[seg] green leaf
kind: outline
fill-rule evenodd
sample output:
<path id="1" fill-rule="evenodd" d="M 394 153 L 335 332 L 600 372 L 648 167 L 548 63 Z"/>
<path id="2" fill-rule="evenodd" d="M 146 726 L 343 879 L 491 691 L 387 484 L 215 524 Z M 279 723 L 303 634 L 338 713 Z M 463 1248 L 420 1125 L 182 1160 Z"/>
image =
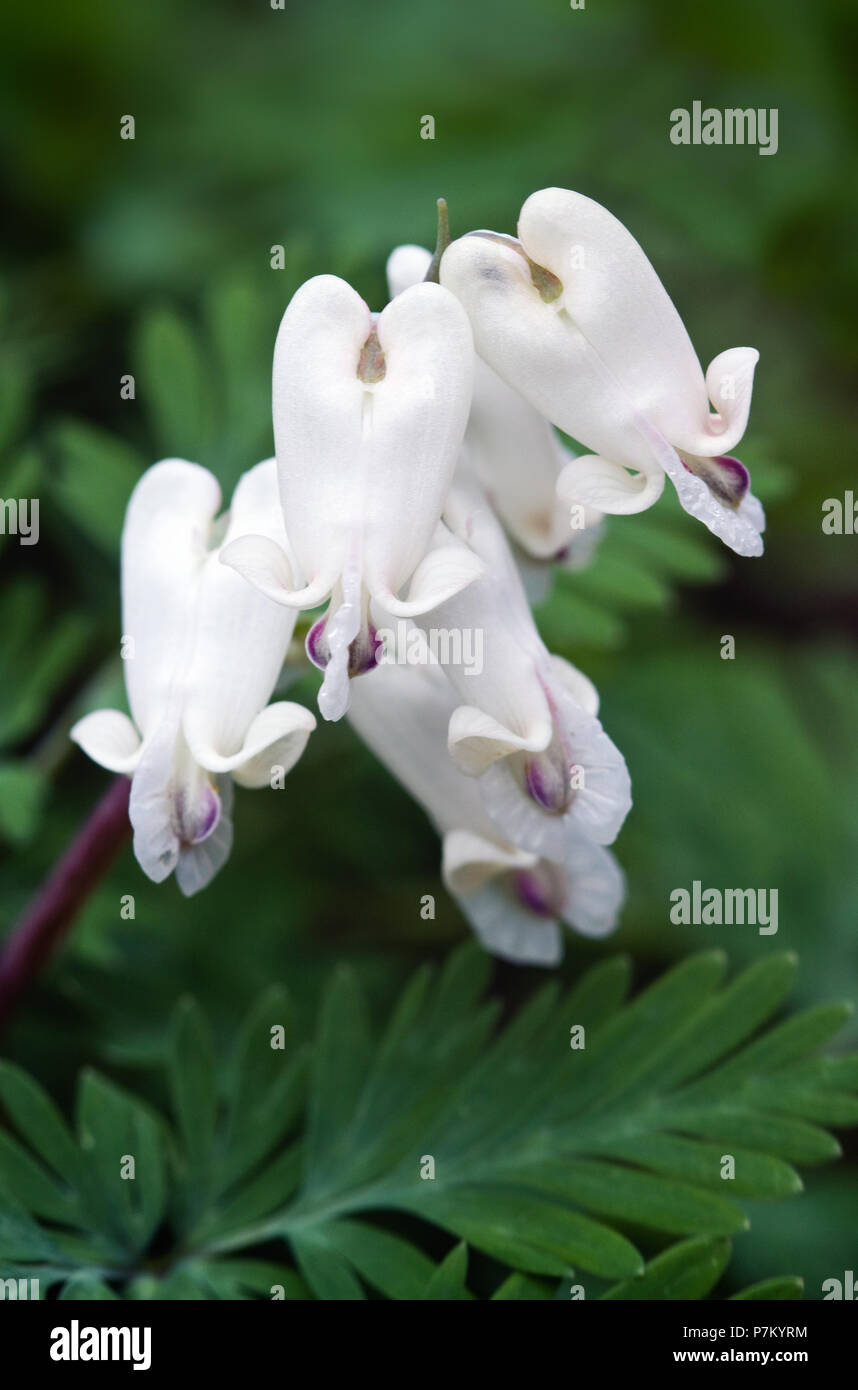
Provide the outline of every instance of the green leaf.
<path id="1" fill-rule="evenodd" d="M 552 1300 L 553 1294 L 550 1286 L 529 1276 L 517 1273 L 509 1276 L 498 1288 L 492 1296 L 492 1301 L 539 1301 Z"/>
<path id="2" fill-rule="evenodd" d="M 800 1277 L 783 1276 L 761 1281 L 731 1296 L 731 1301 L 753 1301 L 799 1300 L 803 1298 L 804 1282 Z"/>
<path id="3" fill-rule="evenodd" d="M 365 1294 L 348 1261 L 335 1250 L 316 1238 L 304 1238 L 293 1236 L 291 1242 L 294 1255 L 304 1279 L 317 1299 L 329 1301 L 361 1301 L 365 1299 Z"/>
<path id="4" fill-rule="evenodd" d="M 705 1298 L 721 1277 L 730 1256 L 730 1242 L 726 1240 L 698 1239 L 678 1243 L 648 1263 L 641 1278 L 615 1285 L 601 1296 L 606 1300 L 692 1300 Z"/>
<path id="5" fill-rule="evenodd" d="M 45 588 L 38 580 L 25 577 L 6 584 L 0 596 L 0 628 L 3 632 L 3 641 L 0 645 L 0 747 L 12 745 L 28 736 L 44 717 L 62 685 L 86 653 L 90 622 L 75 612 L 62 617 L 49 615 Z"/>
<path id="6" fill-rule="evenodd" d="M 5 452 L 17 436 L 27 417 L 32 395 L 32 378 L 24 366 L 7 353 L 3 357 L 0 373 L 0 451 Z M 3 497 L 23 495 L 16 488 L 4 488 Z"/>
<path id="7" fill-rule="evenodd" d="M 192 1227 L 208 1206 L 213 1179 L 212 1164 L 217 1112 L 213 1041 L 207 1021 L 193 999 L 183 999 L 174 1012 L 169 1041 L 168 1079 L 172 1104 L 182 1144 L 178 1204 L 184 1220 Z"/>
<path id="8" fill-rule="evenodd" d="M 114 564 L 118 563 L 120 538 L 126 509 L 131 494 L 143 471 L 143 460 L 118 437 L 81 421 L 69 419 L 55 426 L 51 436 L 51 443 L 58 460 L 58 467 L 52 475 L 51 488 L 59 504 L 84 535 Z"/>
<path id="9" fill-rule="evenodd" d="M 172 1101 L 189 1166 L 193 1170 L 207 1169 L 215 1134 L 216 1104 L 213 1043 L 208 1023 L 193 1000 L 185 999 L 176 1009 L 171 1028 L 169 1077 Z"/>
<path id="10" fill-rule="evenodd" d="M 24 844 L 32 838 L 38 827 L 47 790 L 47 781 L 38 769 L 23 761 L 4 761 L 0 762 L 0 836 L 17 844 Z"/>
<path id="11" fill-rule="evenodd" d="M 83 1159 L 69 1129 L 59 1111 L 45 1091 L 22 1069 L 7 1061 L 0 1059 L 0 1101 L 17 1129 L 49 1167 L 54 1170 L 64 1183 L 76 1188 L 80 1186 L 85 1174 Z"/>
<path id="12" fill-rule="evenodd" d="M 165 1152 L 159 1121 L 142 1103 L 92 1071 L 84 1071 L 78 1090 L 78 1126 L 81 1149 L 89 1156 L 97 1192 L 104 1206 L 107 1221 L 117 1237 L 133 1251 L 145 1249 L 161 1222 L 166 1202 Z"/>
<path id="13" fill-rule="evenodd" d="M 322 1005 L 321 1019 L 314 1060 L 305 1160 L 306 1183 L 308 1190 L 321 1186 L 332 1169 L 336 1168 L 347 1141 L 347 1132 L 371 1057 L 371 1050 L 365 1006 L 352 972 L 343 966 L 336 973 Z"/>
<path id="14" fill-rule="evenodd" d="M 106 1284 L 97 1277 L 81 1273 L 76 1275 L 65 1283 L 59 1295 L 59 1300 L 84 1301 L 113 1301 L 118 1299 L 118 1295 Z"/>
<path id="15" fill-rule="evenodd" d="M 289 1046 L 291 1007 L 284 990 L 273 986 L 259 1000 L 243 1024 L 236 1049 L 228 1087 L 231 1100 L 217 1172 L 217 1190 L 222 1192 L 269 1154 L 294 1123 L 304 1101 L 308 1055 L 305 1049 L 295 1052 Z M 280 1047 L 281 1029 L 286 1030 L 285 1047 Z"/>
<path id="16" fill-rule="evenodd" d="M 562 996 L 555 981 L 536 988 L 501 1028 L 495 1004 L 483 1002 L 491 967 L 470 945 L 449 959 L 440 975 L 424 966 L 404 988 L 378 1043 L 372 1043 L 356 972 L 340 967 L 325 992 L 316 1033 L 307 1112 L 301 1111 L 300 1052 L 271 1047 L 272 1031 L 286 1019 L 284 996 L 270 989 L 253 1008 L 239 1034 L 222 1104 L 215 1094 L 213 1046 L 208 1026 L 197 1006 L 185 1000 L 175 1013 L 166 1061 L 176 1129 L 169 1202 L 159 1178 L 153 1191 L 118 1178 L 118 1158 L 131 1153 L 140 1171 L 158 1163 L 165 1126 L 144 1105 L 102 1078 L 85 1073 L 79 1092 L 81 1153 L 52 1103 L 23 1072 L 0 1066 L 0 1097 L 20 1138 L 0 1132 L 0 1248 L 8 1263 L 116 1283 L 127 1298 L 270 1298 L 279 1265 L 255 1264 L 256 1250 L 292 1249 L 299 1297 L 363 1301 L 368 1291 L 392 1299 L 467 1299 L 465 1244 L 509 1269 L 494 1298 L 532 1300 L 565 1296 L 543 1280 L 613 1280 L 605 1298 L 702 1299 L 715 1286 L 729 1254 L 727 1236 L 748 1226 L 744 1202 L 785 1198 L 801 1187 L 792 1162 L 818 1162 L 836 1152 L 836 1141 L 805 1114 L 854 1120 L 858 1068 L 817 1053 L 845 1013 L 840 1007 L 815 1009 L 766 1029 L 794 972 L 791 957 L 771 957 L 725 984 L 723 954 L 712 951 L 684 961 L 625 1004 L 628 962 L 601 962 Z M 139 1263 L 169 1224 L 174 1252 L 162 1280 L 149 1280 Z M 645 1265 L 632 1239 L 641 1230 L 689 1236 Z M 461 1242 L 438 1267 L 429 1256 L 434 1226 Z M 585 1047 L 569 1048 L 569 1028 L 585 1027 Z M 735 1175 L 721 1177 L 726 1154 L 734 1159 Z M 771 1285 L 793 1297 L 793 1282 Z"/>
<path id="17" fill-rule="evenodd" d="M 199 1275 L 220 1299 L 242 1299 L 253 1296 L 275 1301 L 275 1291 L 282 1287 L 284 1300 L 306 1301 L 310 1296 L 306 1287 L 294 1270 L 261 1260 L 239 1259 L 213 1259 L 195 1262 Z"/>
<path id="18" fill-rule="evenodd" d="M 465 1242 L 459 1242 L 448 1254 L 433 1272 L 422 1296 L 423 1300 L 440 1301 L 461 1301 L 468 1300 L 472 1297 L 466 1285 L 468 1258 L 468 1248 Z"/>
<path id="19" fill-rule="evenodd" d="M 391 1299 L 419 1299 L 434 1271 L 432 1262 L 413 1246 L 401 1238 L 362 1222 L 341 1220 L 327 1224 L 325 1228 L 326 1239 L 350 1262 L 365 1281 Z"/>
<path id="20" fill-rule="evenodd" d="M 548 1179 L 543 1187 L 540 1174 L 532 1175 L 530 1188 L 522 1177 L 521 1186 L 493 1184 L 480 1186 L 462 1183 L 434 1194 L 432 1204 L 416 1203 L 411 1208 L 499 1260 L 526 1272 L 561 1276 L 572 1273 L 578 1263 L 608 1278 L 633 1273 L 644 1267 L 639 1253 L 623 1236 L 552 1199 L 556 1192 Z"/>
<path id="21" fill-rule="evenodd" d="M 23 1208 L 41 1218 L 61 1224 L 78 1224 L 81 1215 L 79 1197 L 74 1191 L 35 1159 L 8 1133 L 0 1131 L 0 1171 L 4 1188 Z"/>
<path id="22" fill-rule="evenodd" d="M 169 308 L 154 309 L 141 323 L 136 334 L 133 354 L 136 367 L 136 399 L 146 412 L 162 456 L 204 460 L 212 434 L 213 395 L 210 383 L 210 371 L 194 333 L 184 320 Z"/>

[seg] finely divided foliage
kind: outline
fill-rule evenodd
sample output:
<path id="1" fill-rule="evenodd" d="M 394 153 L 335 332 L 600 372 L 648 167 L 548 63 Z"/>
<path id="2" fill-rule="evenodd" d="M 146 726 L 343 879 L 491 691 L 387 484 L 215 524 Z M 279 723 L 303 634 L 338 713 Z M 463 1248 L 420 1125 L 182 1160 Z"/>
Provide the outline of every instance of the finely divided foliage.
<path id="1" fill-rule="evenodd" d="M 727 983 L 724 957 L 717 951 L 693 956 L 627 1002 L 629 965 L 618 957 L 596 966 L 564 995 L 554 982 L 541 987 L 503 1027 L 487 990 L 490 962 L 474 945 L 457 950 L 440 972 L 425 966 L 410 979 L 380 1039 L 373 1039 L 361 989 L 345 967 L 330 982 L 310 1048 L 290 1039 L 288 998 L 279 988 L 266 991 L 245 1021 L 226 1068 L 217 1067 L 209 1025 L 194 1002 L 184 1001 L 174 1015 L 166 1060 L 170 1118 L 92 1070 L 78 1081 L 75 1134 L 35 1080 L 9 1062 L 0 1065 L 0 1256 L 8 1277 L 35 1278 L 67 1299 L 135 1298 L 508 1299 L 594 1298 L 700 1299 L 715 1288 L 729 1258 L 730 1237 L 746 1229 L 745 1200 L 789 1198 L 802 1188 L 796 1168 L 822 1163 L 840 1152 L 827 1128 L 858 1123 L 858 1058 L 818 1055 L 849 1014 L 845 1005 L 820 1006 L 777 1021 L 795 971 L 791 955 L 772 956 Z M 783 1299 L 801 1297 L 800 1280 L 778 1276 L 735 1297 Z M 569 1047 L 571 1028 L 583 1028 L 584 1047 Z M 134 1181 L 119 1176 L 128 1156 L 134 1157 Z M 734 1158 L 735 1178 L 721 1177 L 727 1154 Z M 271 1046 L 285 1026 L 286 1046 Z"/>

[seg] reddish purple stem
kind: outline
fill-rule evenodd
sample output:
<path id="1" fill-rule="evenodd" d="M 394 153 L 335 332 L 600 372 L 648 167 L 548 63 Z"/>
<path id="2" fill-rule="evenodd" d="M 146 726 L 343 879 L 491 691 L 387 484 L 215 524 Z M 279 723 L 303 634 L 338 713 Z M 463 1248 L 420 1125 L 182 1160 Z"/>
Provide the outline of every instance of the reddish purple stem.
<path id="1" fill-rule="evenodd" d="M 21 995 L 65 936 L 78 912 L 121 848 L 129 833 L 128 809 L 130 780 L 122 776 L 117 778 L 96 806 L 67 851 L 57 863 L 35 898 L 4 942 L 0 958 L 0 1029 L 4 1025 Z"/>

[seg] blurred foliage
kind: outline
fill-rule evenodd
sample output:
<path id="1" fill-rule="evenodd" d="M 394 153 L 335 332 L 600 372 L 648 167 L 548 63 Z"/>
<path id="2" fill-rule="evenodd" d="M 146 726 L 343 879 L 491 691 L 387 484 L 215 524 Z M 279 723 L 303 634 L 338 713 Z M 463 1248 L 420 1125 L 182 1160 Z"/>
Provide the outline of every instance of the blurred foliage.
<path id="1" fill-rule="evenodd" d="M 0 1096 L 14 1131 L 0 1132 L 0 1250 L 6 1276 L 62 1286 L 61 1297 L 226 1298 L 282 1296 L 361 1301 L 369 1289 L 390 1300 L 565 1297 L 570 1279 L 595 1298 L 701 1298 L 720 1280 L 730 1251 L 729 1238 L 749 1225 L 739 1201 L 795 1195 L 802 1187 L 793 1163 L 815 1164 L 837 1155 L 839 1147 L 820 1125 L 858 1123 L 858 1057 L 826 1060 L 815 1053 L 843 1023 L 843 1006 L 818 1006 L 762 1032 L 791 984 L 795 960 L 784 954 L 750 968 L 724 988 L 724 953 L 696 954 L 627 1005 L 628 963 L 608 958 L 564 994 L 548 983 L 497 1033 L 498 1001 L 483 998 L 492 966 L 473 943 L 453 953 L 441 973 L 424 965 L 411 979 L 377 1042 L 355 973 L 341 967 L 326 990 L 311 1050 L 294 1043 L 288 995 L 268 989 L 243 1022 L 226 1065 L 218 1067 L 210 1026 L 192 999 L 179 1003 L 166 1041 L 170 1123 L 148 1103 L 87 1068 L 76 1089 L 77 1140 L 45 1092 L 20 1068 L 0 1063 Z M 465 1246 L 456 1244 L 435 1262 L 432 1227 L 476 1252 L 474 1289 L 468 1289 Z M 740 1297 L 797 1297 L 801 1281 L 781 1276 Z M 696 1238 L 646 1263 L 639 1247 L 678 1235 Z M 726 1147 L 736 1166 L 727 1197 L 721 1175 Z"/>
<path id="2" fill-rule="evenodd" d="M 608 946 L 569 939 L 564 985 L 615 945 L 632 952 L 643 980 L 700 945 L 770 967 L 785 945 L 800 955 L 795 997 L 804 1005 L 856 990 L 858 971 L 855 537 L 822 535 L 821 502 L 854 486 L 856 215 L 856 14 L 849 0 L 785 7 L 776 0 L 723 0 L 717 16 L 675 0 L 609 0 L 572 12 L 565 0 L 498 0 L 486 7 L 292 0 L 275 12 L 267 2 L 54 0 L 46 8 L 7 7 L 0 22 L 0 148 L 7 205 L 0 275 L 0 497 L 40 497 L 40 544 L 0 535 L 0 841 L 0 931 L 12 923 L 103 787 L 105 776 L 67 743 L 67 728 L 86 709 L 123 703 L 118 638 L 117 549 L 124 507 L 139 472 L 158 456 L 189 456 L 215 470 L 227 497 L 239 473 L 270 452 L 270 357 L 278 319 L 300 281 L 323 270 L 347 276 L 375 306 L 384 300 L 383 261 L 395 243 L 431 240 L 436 196 L 447 196 L 455 233 L 480 225 L 511 231 L 524 196 L 547 183 L 576 187 L 609 205 L 643 243 L 679 307 L 704 362 L 726 346 L 751 340 L 762 352 L 749 433 L 741 451 L 770 516 L 765 559 L 738 562 L 667 495 L 645 516 L 613 519 L 592 569 L 560 577 L 538 616 L 547 640 L 598 682 L 606 726 L 629 759 L 636 804 L 617 847 L 631 890 L 619 935 Z M 97 1061 L 112 1079 L 87 1081 L 84 1110 L 134 1116 L 153 1146 L 167 1096 L 153 1079 L 166 1062 L 165 1019 L 185 992 L 200 998 L 221 1068 L 242 1018 L 272 979 L 289 984 L 298 1038 L 313 1038 L 334 962 L 353 968 L 374 1023 L 395 1006 L 412 965 L 445 955 L 467 929 L 437 879 L 438 846 L 423 817 L 343 727 L 319 732 L 281 794 L 237 792 L 237 850 L 212 891 L 193 901 L 147 883 L 128 852 L 110 874 L 9 1032 L 5 1050 L 68 1106 L 79 1071 Z M 833 1175 L 815 1176 L 800 1201 L 750 1207 L 755 1228 L 736 1237 L 732 1266 L 725 1237 L 710 1234 L 655 1252 L 630 1297 L 704 1296 L 796 1270 L 810 1297 L 845 1268 L 858 1179 L 854 1147 Z M 778 107 L 781 148 L 770 158 L 748 148 L 675 148 L 668 140 L 670 110 L 698 99 L 715 106 Z M 669 892 L 699 879 L 704 885 L 779 888 L 779 933 L 670 925 Z M 434 1297 L 492 1288 L 478 1241 L 472 1250 L 427 1247 Z M 524 1005 L 540 973 L 498 966 L 491 991 L 508 1012 Z M 225 1273 L 217 1291 L 268 1288 L 270 1269 L 250 1262 Z M 554 1297 L 541 1275 L 515 1273 L 495 1297 Z M 100 1296 L 91 1276 L 77 1275 L 66 1296 Z M 289 693 L 312 704 L 316 677 L 305 674 Z M 117 1080 L 142 1088 L 140 1105 L 114 1092 Z M 422 114 L 435 115 L 436 140 L 419 140 Z M 136 140 L 118 138 L 124 113 L 136 116 Z M 135 894 L 135 920 L 120 920 L 120 896 Z M 436 894 L 436 920 L 419 918 L 424 893 Z M 736 637 L 736 660 L 720 660 L 721 635 Z M 271 269 L 271 247 L 283 244 L 286 269 Z M 134 399 L 119 394 L 126 373 L 135 375 Z"/>

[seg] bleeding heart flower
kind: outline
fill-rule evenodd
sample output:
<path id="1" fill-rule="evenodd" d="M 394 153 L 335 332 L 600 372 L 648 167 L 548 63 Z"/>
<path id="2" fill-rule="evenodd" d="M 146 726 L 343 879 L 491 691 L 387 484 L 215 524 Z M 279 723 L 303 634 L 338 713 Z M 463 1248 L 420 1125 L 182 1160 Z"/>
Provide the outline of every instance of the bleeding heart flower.
<path id="1" fill-rule="evenodd" d="M 547 420 L 478 356 L 475 365 L 473 397 L 458 470 L 472 473 L 484 490 L 511 538 L 526 555 L 537 561 L 556 560 L 568 568 L 580 568 L 591 560 L 601 529 L 602 512 L 583 506 L 572 512 L 558 497 L 557 484 L 563 468 L 575 456 L 561 441 Z M 431 252 L 413 244 L 397 247 L 387 260 L 387 278 L 392 297 L 424 279 L 432 259 Z"/>
<path id="2" fill-rule="evenodd" d="M 625 762 L 597 719 L 598 696 L 590 681 L 566 661 L 548 653 L 536 629 L 512 553 L 486 499 L 475 489 L 457 485 L 451 490 L 444 516 L 451 533 L 474 550 L 486 569 L 483 577 L 416 623 L 427 633 L 433 628 L 481 636 L 467 644 L 468 650 L 480 649 L 485 655 L 478 669 L 455 661 L 456 649 L 449 644 L 438 652 L 444 671 L 462 701 L 451 716 L 447 739 L 451 754 L 463 772 L 479 778 L 484 806 L 507 840 L 541 857 L 563 861 L 572 845 L 581 835 L 600 845 L 613 842 L 631 806 L 630 784 Z"/>
<path id="3" fill-rule="evenodd" d="M 442 878 L 486 948 L 508 960 L 548 966 L 557 963 L 563 952 L 561 921 L 585 936 L 600 937 L 614 929 L 624 894 L 623 875 L 611 853 L 581 836 L 570 838 L 564 860 L 557 864 L 520 848 L 500 834 L 483 807 L 477 782 L 461 773 L 446 753 L 447 725 L 457 700 L 451 686 L 427 650 L 422 664 L 385 665 L 371 681 L 361 682 L 353 692 L 348 718 L 364 741 L 426 811 L 443 841 Z"/>
<path id="4" fill-rule="evenodd" d="M 743 435 L 748 418 L 757 350 L 746 347 L 731 349 L 714 358 L 705 377 L 681 319 L 645 253 L 624 226 L 603 207 L 580 194 L 554 187 L 533 194 L 522 207 L 517 238 L 490 232 L 474 232 L 448 246 L 441 262 L 440 281 L 457 295 L 469 313 L 478 354 L 546 418 L 594 452 L 567 463 L 558 486 L 563 500 L 621 514 L 644 510 L 657 500 L 669 476 L 684 508 L 741 555 L 761 555 L 764 513 L 749 489 L 749 473 L 730 453 Z"/>
<path id="5" fill-rule="evenodd" d="M 287 532 L 306 584 L 297 587 L 283 550 L 266 537 L 247 536 L 225 548 L 221 558 L 277 602 L 296 608 L 312 608 L 331 598 L 326 615 L 311 631 L 307 651 L 326 670 L 318 705 L 326 719 L 339 719 L 348 706 L 349 678 L 373 667 L 378 649 L 368 616 L 371 597 L 400 618 L 426 611 L 470 582 L 480 570 L 478 563 L 462 546 L 429 548 L 458 456 L 471 398 L 474 353 L 468 319 L 454 296 L 436 284 L 419 284 L 401 294 L 376 318 L 349 284 L 331 275 L 312 278 L 296 293 L 282 320 L 274 355 L 274 425 L 281 500 Z M 398 593 L 410 579 L 407 600 Z"/>
<path id="6" fill-rule="evenodd" d="M 159 883 L 175 869 L 179 888 L 188 895 L 206 886 L 227 858 L 232 844 L 231 778 L 248 788 L 269 785 L 273 769 L 284 775 L 298 760 L 316 723 L 311 712 L 290 701 L 266 705 L 279 676 L 294 627 L 295 615 L 274 604 L 221 564 L 212 526 L 222 501 L 217 481 L 205 468 L 184 461 L 166 460 L 148 469 L 130 496 L 122 537 L 122 604 L 126 686 L 132 719 L 116 710 L 102 710 L 83 717 L 70 735 L 100 766 L 132 777 L 129 809 L 136 857 L 148 876 Z M 250 530 L 268 536 L 271 544 L 286 544 L 277 498 L 276 466 L 273 459 L 256 465 L 240 479 L 232 500 L 224 544 Z"/>

